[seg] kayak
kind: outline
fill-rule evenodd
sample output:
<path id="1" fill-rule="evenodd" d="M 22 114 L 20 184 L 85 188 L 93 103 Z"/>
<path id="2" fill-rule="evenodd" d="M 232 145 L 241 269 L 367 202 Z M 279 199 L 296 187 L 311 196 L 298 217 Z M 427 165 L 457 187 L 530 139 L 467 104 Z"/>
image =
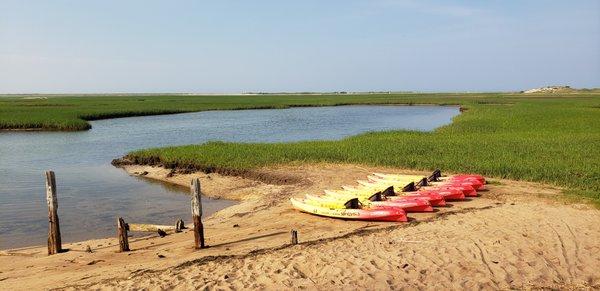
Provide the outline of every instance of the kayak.
<path id="1" fill-rule="evenodd" d="M 387 198 L 392 199 L 396 199 L 402 197 L 410 197 L 419 198 L 423 197 L 428 199 L 432 206 L 446 206 L 446 200 L 450 200 L 454 201 L 459 200 L 464 200 L 465 197 L 462 191 L 458 189 L 435 189 L 430 187 L 426 191 L 424 188 L 416 189 L 413 182 L 404 188 L 412 190 L 408 191 L 396 192 L 394 187 L 390 186 L 381 192 L 387 196 Z"/>
<path id="2" fill-rule="evenodd" d="M 326 194 L 325 196 L 318 196 L 306 195 L 307 200 L 323 202 L 328 202 L 342 204 L 352 198 L 358 198 L 361 203 L 367 207 L 396 207 L 404 209 L 405 212 L 434 212 L 432 205 L 426 199 L 401 199 L 393 200 L 385 199 L 379 192 L 378 195 L 372 195 L 371 197 L 359 196 L 351 194 L 350 195 L 340 192 L 325 190 Z M 369 198 L 373 199 L 375 200 L 370 200 Z"/>
<path id="3" fill-rule="evenodd" d="M 480 181 L 475 179 L 457 180 L 430 180 L 430 178 L 422 177 L 418 176 L 412 177 L 407 177 L 403 175 L 389 175 L 382 177 L 378 175 L 369 175 L 367 179 L 374 181 L 384 180 L 385 181 L 399 181 L 408 183 L 413 182 L 421 186 L 434 185 L 441 185 L 464 186 L 468 186 L 473 188 L 476 190 L 482 190 L 486 187 Z"/>
<path id="4" fill-rule="evenodd" d="M 440 189 L 435 189 L 435 187 L 431 187 L 427 188 L 422 188 L 415 192 L 405 192 L 408 193 L 418 193 L 418 195 L 427 195 L 436 194 L 442 196 L 445 201 L 458 201 L 463 200 L 465 199 L 465 195 L 462 190 L 454 188 Z"/>
<path id="5" fill-rule="evenodd" d="M 403 189 L 403 191 L 416 191 L 417 189 L 414 182 L 400 181 L 389 180 L 379 179 L 367 181 L 361 180 L 357 180 L 358 184 L 362 185 L 366 187 L 381 188 L 386 188 L 390 186 L 394 186 L 394 188 Z M 418 189 L 437 190 L 451 190 L 449 191 L 459 190 L 464 194 L 462 195 L 469 197 L 473 197 L 477 196 L 477 191 L 472 187 L 468 185 L 439 184 L 431 187 L 429 186 Z"/>
<path id="6" fill-rule="evenodd" d="M 376 176 L 368 176 L 368 182 L 380 183 L 382 184 L 397 183 L 400 185 L 407 184 L 402 188 L 411 188 L 407 186 L 411 183 L 415 183 L 416 188 L 419 188 L 427 186 L 432 186 L 446 188 L 451 187 L 458 188 L 467 196 L 471 197 L 478 196 L 476 189 L 470 181 L 459 181 L 437 182 L 431 182 L 424 178 L 416 182 L 411 179 L 390 179 L 380 178 Z"/>
<path id="7" fill-rule="evenodd" d="M 427 177 L 427 182 L 439 182 L 460 183 L 464 183 L 469 184 L 477 190 L 481 190 L 485 189 L 486 181 L 484 177 L 480 175 L 470 174 L 463 174 L 446 177 L 441 176 L 441 172 L 437 170 Z M 413 179 L 416 183 L 425 177 L 418 175 L 406 175 L 390 174 L 374 173 L 372 174 L 378 177 L 388 179 L 407 179 L 405 178 Z"/>
<path id="8" fill-rule="evenodd" d="M 305 202 L 304 200 L 300 199 L 290 198 L 292 205 L 297 209 L 304 212 L 327 217 L 347 219 L 360 220 L 380 221 L 401 222 L 406 222 L 408 219 L 404 210 L 400 208 L 355 209 L 330 208 L 312 205 Z"/>
<path id="9" fill-rule="evenodd" d="M 461 179 L 475 179 L 482 183 L 482 184 L 486 184 L 487 183 L 485 178 L 481 175 L 475 174 L 462 174 L 454 175 L 447 177 L 443 177 L 441 173 L 441 170 L 437 169 L 429 176 L 435 179 L 445 178 L 452 179 L 460 180 Z"/>
<path id="10" fill-rule="evenodd" d="M 434 191 L 427 191 L 419 192 L 415 191 L 411 192 L 395 192 L 393 186 L 388 187 L 383 190 L 377 190 L 372 188 L 364 187 L 358 188 L 347 186 L 342 186 L 344 193 L 348 193 L 354 195 L 371 197 L 372 193 L 380 192 L 389 200 L 404 200 L 421 199 L 427 201 L 434 207 L 446 206 L 446 200 L 444 196 Z M 461 194 L 462 196 L 462 191 L 455 190 Z"/>

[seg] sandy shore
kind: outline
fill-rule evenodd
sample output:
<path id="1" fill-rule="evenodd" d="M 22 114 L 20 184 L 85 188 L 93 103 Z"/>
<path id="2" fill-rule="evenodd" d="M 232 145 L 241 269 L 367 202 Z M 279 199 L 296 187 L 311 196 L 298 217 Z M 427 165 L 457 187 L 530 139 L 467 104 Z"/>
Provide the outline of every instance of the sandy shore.
<path id="1" fill-rule="evenodd" d="M 261 170 L 266 173 L 291 177 L 291 182 L 266 183 L 250 179 L 199 173 L 170 175 L 170 170 L 147 166 L 125 166 L 125 170 L 132 174 L 146 172 L 145 177 L 187 186 L 192 178 L 201 177 L 203 192 L 209 196 L 240 200 L 240 204 L 230 207 L 204 219 L 208 248 L 197 251 L 192 248 L 193 237 L 190 231 L 159 237 L 137 237 L 130 240 L 131 253 L 117 253 L 117 239 L 111 238 L 67 244 L 68 252 L 46 257 L 44 247 L 0 251 L 0 290 L 48 289 L 139 289 L 150 288 L 201 289 L 205 287 L 231 289 L 254 288 L 280 289 L 284 288 L 341 289 L 349 285 L 358 289 L 443 288 L 600 288 L 600 211 L 583 204 L 565 205 L 552 198 L 561 194 L 559 189 L 532 183 L 498 180 L 480 197 L 464 202 L 457 202 L 434 213 L 409 215 L 413 220 L 408 223 L 353 222 L 317 217 L 295 211 L 288 202 L 288 198 L 349 184 L 371 172 L 411 172 L 398 169 L 323 164 L 319 165 L 293 165 Z M 290 229 L 298 229 L 301 245 L 289 246 Z M 88 246 L 92 249 L 91 253 L 85 251 Z"/>

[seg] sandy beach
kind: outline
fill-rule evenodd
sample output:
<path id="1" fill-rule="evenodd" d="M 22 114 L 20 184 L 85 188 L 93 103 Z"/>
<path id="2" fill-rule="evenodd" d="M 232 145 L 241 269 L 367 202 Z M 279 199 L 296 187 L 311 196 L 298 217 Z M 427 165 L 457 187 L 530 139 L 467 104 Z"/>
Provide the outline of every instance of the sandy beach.
<path id="1" fill-rule="evenodd" d="M 296 211 L 290 205 L 289 198 L 355 183 L 373 171 L 395 173 L 420 173 L 406 170 L 352 165 L 315 164 L 281 166 L 257 171 L 256 179 L 198 173 L 179 174 L 160 167 L 128 165 L 123 168 L 129 173 L 188 187 L 192 178 L 201 178 L 202 191 L 206 196 L 237 200 L 241 202 L 203 219 L 209 249 L 193 250 L 193 234 L 188 230 L 161 238 L 156 235 L 130 238 L 131 252 L 119 253 L 117 237 L 66 244 L 68 251 L 57 255 L 46 256 L 46 246 L 0 251 L 0 290 L 59 289 L 75 290 L 84 289 L 280 289 L 284 288 L 341 289 L 351 286 L 357 289 L 379 290 L 383 289 L 484 288 L 488 289 L 529 288 L 600 288 L 600 211 L 585 204 L 565 204 L 556 199 L 561 189 L 540 184 L 493 179 L 481 196 L 464 202 L 457 202 L 434 213 L 409 214 L 411 221 L 407 223 L 382 223 L 347 221 L 318 217 Z M 290 246 L 290 229 L 298 229 L 300 245 Z"/>
<path id="2" fill-rule="evenodd" d="M 600 290 L 600 1 L 592 1 L 218 1 L 5 1 L 1 2 L 0 37 L 0 291 L 69 290 Z"/>

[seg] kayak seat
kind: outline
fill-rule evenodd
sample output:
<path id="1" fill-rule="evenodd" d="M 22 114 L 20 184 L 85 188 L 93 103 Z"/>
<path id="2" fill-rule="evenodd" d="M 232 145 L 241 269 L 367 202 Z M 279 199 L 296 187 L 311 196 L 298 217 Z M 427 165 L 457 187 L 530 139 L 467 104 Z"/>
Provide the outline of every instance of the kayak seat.
<path id="1" fill-rule="evenodd" d="M 387 188 L 383 191 L 380 193 L 384 196 L 396 196 L 396 194 L 394 190 L 394 188 L 395 187 L 391 186 Z"/>
<path id="2" fill-rule="evenodd" d="M 367 199 L 370 201 L 383 201 L 382 192 L 376 192 L 376 193 L 372 195 Z"/>
<path id="3" fill-rule="evenodd" d="M 358 198 L 355 198 L 348 200 L 344 205 L 346 209 L 360 209 L 361 207 L 360 203 Z"/>

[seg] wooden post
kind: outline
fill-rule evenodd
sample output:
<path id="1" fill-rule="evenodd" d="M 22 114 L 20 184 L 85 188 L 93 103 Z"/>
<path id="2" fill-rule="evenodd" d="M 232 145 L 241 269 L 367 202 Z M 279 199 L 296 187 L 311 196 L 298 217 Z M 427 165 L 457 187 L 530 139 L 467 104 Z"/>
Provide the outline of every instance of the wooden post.
<path id="1" fill-rule="evenodd" d="M 176 223 L 175 232 L 181 232 L 184 228 L 185 230 L 185 225 L 183 220 L 182 219 L 178 219 Z"/>
<path id="2" fill-rule="evenodd" d="M 48 231 L 48 255 L 56 254 L 62 251 L 61 238 L 59 223 L 59 220 L 57 212 L 58 207 L 56 185 L 55 175 L 53 171 L 45 171 L 46 191 L 46 196 L 48 207 L 49 230 Z"/>
<path id="3" fill-rule="evenodd" d="M 298 244 L 298 235 L 296 230 L 291 230 L 291 244 L 294 245 Z"/>
<path id="4" fill-rule="evenodd" d="M 128 241 L 128 227 L 123 218 L 119 217 L 117 220 L 117 233 L 119 241 L 119 251 L 121 252 L 125 252 L 130 251 Z"/>
<path id="5" fill-rule="evenodd" d="M 204 238 L 204 234 L 203 227 L 201 219 L 202 213 L 202 208 L 200 182 L 198 178 L 192 180 L 191 185 L 191 196 L 192 194 L 191 203 L 191 208 L 194 227 L 194 237 L 195 241 L 194 246 L 197 250 L 205 247 Z"/>

